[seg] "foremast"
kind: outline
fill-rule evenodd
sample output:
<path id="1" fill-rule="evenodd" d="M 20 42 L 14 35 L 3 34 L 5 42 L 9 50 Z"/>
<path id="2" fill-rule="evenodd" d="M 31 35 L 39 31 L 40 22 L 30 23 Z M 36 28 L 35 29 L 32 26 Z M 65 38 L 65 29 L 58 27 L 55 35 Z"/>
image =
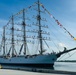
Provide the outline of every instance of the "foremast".
<path id="1" fill-rule="evenodd" d="M 6 42 L 5 37 L 5 25 L 3 28 L 3 41 L 2 39 L 3 43 L 3 56 L 5 56 L 5 40 Z"/>

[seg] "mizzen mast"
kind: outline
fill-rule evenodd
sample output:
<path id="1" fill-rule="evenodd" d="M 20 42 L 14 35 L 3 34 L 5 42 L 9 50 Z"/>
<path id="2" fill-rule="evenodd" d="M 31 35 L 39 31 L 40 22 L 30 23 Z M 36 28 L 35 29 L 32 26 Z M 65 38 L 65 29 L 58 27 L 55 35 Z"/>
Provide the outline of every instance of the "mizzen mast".
<path id="1" fill-rule="evenodd" d="M 3 28 L 3 56 L 5 56 L 5 40 L 6 42 L 5 37 L 5 25 Z"/>

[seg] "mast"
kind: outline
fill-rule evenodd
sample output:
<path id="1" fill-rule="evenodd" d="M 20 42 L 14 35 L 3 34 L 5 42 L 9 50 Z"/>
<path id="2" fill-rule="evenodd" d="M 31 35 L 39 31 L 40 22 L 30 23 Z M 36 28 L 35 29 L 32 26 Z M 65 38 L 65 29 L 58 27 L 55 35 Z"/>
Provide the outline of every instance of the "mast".
<path id="1" fill-rule="evenodd" d="M 11 27 L 12 33 L 12 56 L 14 56 L 14 49 L 15 51 L 14 42 L 14 18 L 12 14 L 12 29 Z"/>
<path id="2" fill-rule="evenodd" d="M 41 25 L 41 20 L 40 11 L 40 7 L 39 0 L 38 1 L 38 14 L 37 18 L 39 27 L 39 32 L 38 33 L 40 45 L 40 53 L 42 56 L 42 48 L 43 50 L 42 45 L 43 47 L 42 42 L 42 36 L 41 32 L 42 34 Z"/>
<path id="3" fill-rule="evenodd" d="M 5 40 L 6 42 L 5 37 L 5 25 L 3 28 L 3 56 L 5 56 Z"/>
<path id="4" fill-rule="evenodd" d="M 23 28 L 23 39 L 24 51 L 24 55 L 26 55 L 26 30 L 25 32 L 26 28 L 25 19 L 25 9 L 23 9 L 23 24 L 22 22 Z"/>

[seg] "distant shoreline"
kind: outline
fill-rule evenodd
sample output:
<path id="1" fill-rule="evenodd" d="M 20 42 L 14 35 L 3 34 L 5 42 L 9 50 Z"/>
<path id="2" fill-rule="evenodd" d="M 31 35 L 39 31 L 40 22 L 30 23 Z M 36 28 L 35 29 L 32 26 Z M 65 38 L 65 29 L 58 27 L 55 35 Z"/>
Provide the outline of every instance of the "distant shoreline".
<path id="1" fill-rule="evenodd" d="M 58 60 L 60 61 L 55 61 L 58 62 L 76 62 L 76 60 Z"/>

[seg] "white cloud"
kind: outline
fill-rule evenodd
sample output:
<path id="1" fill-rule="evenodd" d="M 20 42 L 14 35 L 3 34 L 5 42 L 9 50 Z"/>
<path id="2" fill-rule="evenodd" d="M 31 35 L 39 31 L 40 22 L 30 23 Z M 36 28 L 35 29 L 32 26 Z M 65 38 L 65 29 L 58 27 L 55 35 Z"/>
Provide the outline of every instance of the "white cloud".
<path id="1" fill-rule="evenodd" d="M 0 19 L 0 26 L 2 26 L 6 25 L 8 21 L 6 20 L 4 20 Z"/>
<path id="2" fill-rule="evenodd" d="M 67 46 L 63 43 L 62 43 L 57 44 L 61 47 L 65 47 Z"/>
<path id="3" fill-rule="evenodd" d="M 8 21 L 6 20 L 0 19 L 0 34 L 2 34 L 3 30 L 3 26 L 5 26 L 6 25 Z"/>

